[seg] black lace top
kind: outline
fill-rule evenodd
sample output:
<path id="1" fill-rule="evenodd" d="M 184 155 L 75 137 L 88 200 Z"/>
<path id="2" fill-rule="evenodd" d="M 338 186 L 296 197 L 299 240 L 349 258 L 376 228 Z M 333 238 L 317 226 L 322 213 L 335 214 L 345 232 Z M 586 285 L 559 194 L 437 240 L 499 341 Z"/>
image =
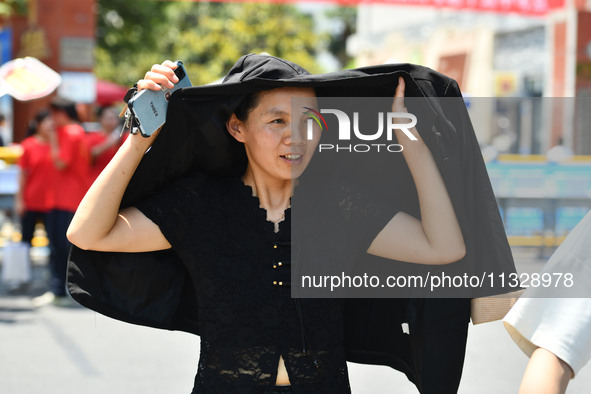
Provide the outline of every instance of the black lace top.
<path id="1" fill-rule="evenodd" d="M 135 206 L 159 226 L 163 234 L 189 269 L 199 301 L 201 352 L 193 393 L 272 393 L 276 380 L 279 357 L 283 357 L 293 391 L 297 393 L 350 393 L 343 346 L 342 318 L 343 304 L 341 299 L 292 299 L 290 294 L 291 210 L 287 210 L 277 233 L 273 223 L 266 220 L 266 211 L 259 207 L 259 201 L 240 178 L 212 179 L 197 176 L 178 181 L 170 188 Z M 380 224 L 379 230 L 392 215 Z"/>

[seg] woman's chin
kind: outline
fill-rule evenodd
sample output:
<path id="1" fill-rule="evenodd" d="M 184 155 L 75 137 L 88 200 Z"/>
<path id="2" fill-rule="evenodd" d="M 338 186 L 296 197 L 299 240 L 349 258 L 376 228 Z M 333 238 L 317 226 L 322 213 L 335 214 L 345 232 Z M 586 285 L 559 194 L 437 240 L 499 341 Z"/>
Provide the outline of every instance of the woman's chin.
<path id="1" fill-rule="evenodd" d="M 291 171 L 291 179 L 294 180 L 300 178 L 306 169 L 308 163 L 303 163 L 300 165 L 296 166 L 292 166 Z"/>

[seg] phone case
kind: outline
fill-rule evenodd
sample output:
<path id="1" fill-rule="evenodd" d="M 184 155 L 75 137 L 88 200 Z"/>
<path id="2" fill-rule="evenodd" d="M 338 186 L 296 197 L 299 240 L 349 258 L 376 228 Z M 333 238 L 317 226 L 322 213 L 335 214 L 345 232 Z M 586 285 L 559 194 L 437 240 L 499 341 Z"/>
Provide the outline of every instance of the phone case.
<path id="1" fill-rule="evenodd" d="M 144 89 L 128 101 L 128 107 L 133 114 L 137 121 L 141 135 L 145 137 L 148 137 L 162 126 L 165 122 L 169 98 L 178 89 L 192 86 L 182 62 L 177 61 L 178 66 L 174 71 L 180 81 L 171 89 L 163 87 L 158 91 Z"/>

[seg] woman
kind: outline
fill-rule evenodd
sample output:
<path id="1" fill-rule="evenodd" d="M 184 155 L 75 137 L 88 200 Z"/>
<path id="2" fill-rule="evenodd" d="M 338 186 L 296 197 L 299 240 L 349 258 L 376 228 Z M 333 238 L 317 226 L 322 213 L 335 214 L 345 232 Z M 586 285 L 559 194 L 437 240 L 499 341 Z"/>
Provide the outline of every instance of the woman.
<path id="1" fill-rule="evenodd" d="M 19 188 L 15 196 L 15 212 L 21 219 L 22 241 L 30 245 L 37 222 L 45 222 L 45 216 L 52 207 L 53 197 L 52 193 L 53 181 L 53 163 L 51 154 L 50 137 L 55 131 L 55 125 L 48 110 L 40 110 L 29 126 L 29 136 L 22 141 L 21 145 L 23 152 L 18 162 L 20 168 L 19 183 Z"/>
<path id="2" fill-rule="evenodd" d="M 85 196 L 68 230 L 68 238 L 80 248 L 101 251 L 141 252 L 173 249 L 188 266 L 199 302 L 201 354 L 194 392 L 314 392 L 343 393 L 350 392 L 342 343 L 342 309 L 340 300 L 292 300 L 288 291 L 281 289 L 282 262 L 290 256 L 290 203 L 296 180 L 309 165 L 319 139 L 319 129 L 315 127 L 312 139 L 303 138 L 307 116 L 303 113 L 293 113 L 291 107 L 292 97 L 304 98 L 307 107 L 316 109 L 316 94 L 312 88 L 283 86 L 260 91 L 246 97 L 226 122 L 225 129 L 243 148 L 247 158 L 246 170 L 241 176 L 218 179 L 196 174 L 185 178 L 155 196 L 119 211 L 124 192 L 144 154 L 154 142 L 158 133 L 149 138 L 133 135 L 124 144 Z M 403 151 L 419 195 L 422 221 L 402 212 L 381 219 L 385 225 L 369 224 L 370 244 L 364 246 L 369 253 L 393 259 L 426 264 L 445 264 L 461 259 L 465 252 L 461 231 L 441 177 L 429 150 L 413 127 L 412 132 L 419 141 Z M 158 90 L 163 86 L 170 88 L 178 80 L 174 74 L 175 63 L 167 61 L 160 65 L 155 65 L 138 84 L 138 89 Z M 393 104 L 393 112 L 404 112 L 404 81 L 400 77 Z M 261 261 L 273 261 L 273 268 L 261 265 Z"/>
<path id="3" fill-rule="evenodd" d="M 591 303 L 588 296 L 591 280 L 591 260 L 589 249 L 591 238 L 591 212 L 589 212 L 572 230 L 546 263 L 539 275 L 554 278 L 566 276 L 566 282 L 557 282 L 555 286 L 532 286 L 528 288 L 504 318 L 504 325 L 511 337 L 524 353 L 530 357 L 519 391 L 520 394 L 563 394 L 571 380 L 591 358 Z"/>
<path id="4" fill-rule="evenodd" d="M 92 183 L 112 158 L 117 150 L 121 142 L 121 124 L 118 115 L 118 113 L 114 107 L 100 107 L 97 113 L 101 129 L 97 132 L 86 134 L 86 142 L 90 151 L 90 160 L 91 164 L 89 174 L 90 184 Z"/>

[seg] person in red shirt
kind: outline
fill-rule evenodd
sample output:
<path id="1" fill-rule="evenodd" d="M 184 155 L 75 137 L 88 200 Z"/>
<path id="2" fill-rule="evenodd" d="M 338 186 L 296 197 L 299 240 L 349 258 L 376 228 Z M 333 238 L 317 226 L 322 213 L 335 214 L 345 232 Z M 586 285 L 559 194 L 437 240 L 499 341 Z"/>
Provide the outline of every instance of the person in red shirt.
<path id="1" fill-rule="evenodd" d="M 36 223 L 41 222 L 45 223 L 46 215 L 53 205 L 53 177 L 54 173 L 49 141 L 50 135 L 56 128 L 48 110 L 40 110 L 29 126 L 29 135 L 21 142 L 22 154 L 17 163 L 21 170 L 19 177 L 19 188 L 15 196 L 15 212 L 21 219 L 22 242 L 31 244 Z"/>
<path id="2" fill-rule="evenodd" d="M 76 108 L 74 103 L 66 99 L 56 98 L 51 102 L 50 107 L 51 116 L 56 126 L 55 132 L 51 133 L 49 137 L 50 149 L 53 166 L 53 184 L 52 191 L 53 205 L 47 216 L 47 232 L 50 244 L 50 259 L 49 263 L 51 276 L 49 285 L 50 291 L 32 301 L 36 307 L 52 302 L 57 304 L 68 303 L 66 288 L 66 278 L 67 260 L 70 244 L 66 237 L 66 231 L 77 208 L 88 187 L 89 159 L 89 152 L 85 140 L 85 130 L 80 126 Z"/>
<path id="3" fill-rule="evenodd" d="M 86 135 L 86 142 L 90 151 L 90 157 L 91 163 L 89 175 L 89 185 L 93 183 L 96 178 L 113 157 L 124 139 L 121 136 L 121 123 L 117 112 L 114 107 L 102 107 L 96 112 L 101 126 L 100 131 L 88 133 Z"/>

